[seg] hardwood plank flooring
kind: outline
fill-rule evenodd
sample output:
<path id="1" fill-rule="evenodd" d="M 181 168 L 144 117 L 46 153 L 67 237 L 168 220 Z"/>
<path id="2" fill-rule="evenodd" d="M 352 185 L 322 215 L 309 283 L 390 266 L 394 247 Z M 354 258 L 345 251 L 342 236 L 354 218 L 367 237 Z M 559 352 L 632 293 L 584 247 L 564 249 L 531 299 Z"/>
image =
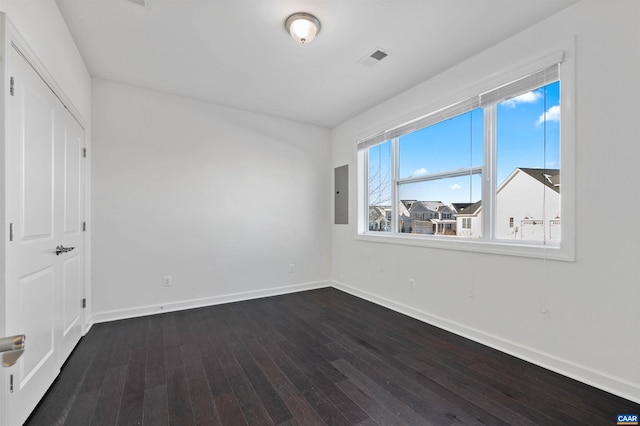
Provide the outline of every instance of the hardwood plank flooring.
<path id="1" fill-rule="evenodd" d="M 175 425 L 449 425 L 460 424 L 567 425 L 612 425 L 617 414 L 640 413 L 640 405 L 552 372 L 332 288 L 318 290 L 95 325 L 77 346 L 54 384 L 28 420 L 27 425 Z"/>

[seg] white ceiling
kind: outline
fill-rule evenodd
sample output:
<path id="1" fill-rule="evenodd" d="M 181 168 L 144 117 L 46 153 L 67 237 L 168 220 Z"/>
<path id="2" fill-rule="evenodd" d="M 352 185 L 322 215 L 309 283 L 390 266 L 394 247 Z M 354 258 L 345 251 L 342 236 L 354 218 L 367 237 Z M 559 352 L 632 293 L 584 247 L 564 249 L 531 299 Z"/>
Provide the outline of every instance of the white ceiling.
<path id="1" fill-rule="evenodd" d="M 579 0 L 333 0 L 311 1 L 271 0 L 147 0 L 147 8 L 126 0 L 56 0 L 92 76 L 270 115 L 331 128 L 520 31 L 573 4 Z M 294 42 L 284 30 L 284 21 L 289 14 L 301 11 L 317 15 L 323 25 L 314 42 L 303 46 Z M 377 48 L 387 51 L 389 56 L 371 68 L 357 62 Z"/>

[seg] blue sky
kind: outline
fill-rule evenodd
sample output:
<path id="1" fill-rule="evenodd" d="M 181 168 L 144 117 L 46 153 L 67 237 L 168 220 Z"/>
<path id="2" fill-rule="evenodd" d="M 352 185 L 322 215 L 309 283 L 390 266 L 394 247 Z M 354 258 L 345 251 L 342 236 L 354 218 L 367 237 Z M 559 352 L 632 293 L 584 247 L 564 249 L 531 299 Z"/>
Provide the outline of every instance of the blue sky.
<path id="1" fill-rule="evenodd" d="M 502 182 L 517 167 L 544 168 L 560 168 L 559 135 L 559 107 L 560 83 L 556 82 L 536 90 L 505 101 L 498 105 L 497 112 L 498 129 L 497 139 L 498 184 Z M 400 178 L 457 170 L 457 169 L 483 165 L 483 111 L 479 108 L 465 114 L 400 137 L 400 155 L 399 174 Z M 474 202 L 480 199 L 480 175 L 428 181 L 400 186 L 400 199 L 409 199 L 441 201 L 447 204 L 454 202 Z M 383 204 L 391 204 L 383 199 L 390 197 L 385 191 L 390 185 L 379 185 L 377 180 L 389 181 L 390 175 L 384 164 L 390 164 L 390 142 L 371 148 L 370 157 L 370 186 L 379 189 L 371 201 L 379 200 Z"/>

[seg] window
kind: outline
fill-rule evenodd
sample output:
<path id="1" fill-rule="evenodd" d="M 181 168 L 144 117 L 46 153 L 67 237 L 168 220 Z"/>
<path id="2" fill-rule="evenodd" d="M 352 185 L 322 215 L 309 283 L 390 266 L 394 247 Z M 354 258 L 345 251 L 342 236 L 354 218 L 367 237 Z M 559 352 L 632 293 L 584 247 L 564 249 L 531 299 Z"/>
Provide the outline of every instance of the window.
<path id="1" fill-rule="evenodd" d="M 387 142 L 371 147 L 368 151 L 368 196 L 369 214 L 368 227 L 369 231 L 382 232 L 389 232 L 391 227 L 382 225 L 382 218 L 386 218 L 386 208 L 391 209 L 391 143 Z"/>
<path id="2" fill-rule="evenodd" d="M 560 215 L 560 82 L 556 81 L 545 85 L 516 97 L 495 104 L 496 124 L 496 160 L 497 168 L 495 218 L 496 216 L 495 238 L 527 241 L 552 242 L 549 219 Z M 513 227 L 511 221 L 512 216 L 520 222 L 520 227 Z M 510 227 L 504 227 L 508 217 Z"/>
<path id="3" fill-rule="evenodd" d="M 362 194 L 362 204 L 370 211 L 382 210 L 392 214 L 385 232 L 390 236 L 436 241 L 443 246 L 449 241 L 473 241 L 483 243 L 551 248 L 559 248 L 562 242 L 562 228 L 566 219 L 561 208 L 561 86 L 559 61 L 555 63 L 467 99 L 362 141 L 358 143 L 359 158 L 364 160 L 367 186 Z M 368 226 L 358 229 L 381 230 L 375 225 L 376 215 L 369 213 Z"/>

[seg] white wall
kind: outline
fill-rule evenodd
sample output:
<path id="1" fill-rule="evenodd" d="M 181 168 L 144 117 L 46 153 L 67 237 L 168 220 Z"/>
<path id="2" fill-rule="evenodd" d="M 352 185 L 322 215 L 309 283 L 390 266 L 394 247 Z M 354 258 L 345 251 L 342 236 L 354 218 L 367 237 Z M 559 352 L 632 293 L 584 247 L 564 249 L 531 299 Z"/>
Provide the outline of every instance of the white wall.
<path id="1" fill-rule="evenodd" d="M 248 298 L 327 285 L 330 274 L 330 196 L 331 176 L 329 168 L 330 133 L 324 129 L 100 80 L 93 80 L 93 150 L 91 154 L 93 203 L 93 313 L 96 321 Z M 162 287 L 163 275 L 173 276 L 173 287 Z M 289 264 L 295 264 L 295 272 L 289 273 Z"/>
<path id="2" fill-rule="evenodd" d="M 332 226 L 332 275 L 338 287 L 634 400 L 640 402 L 640 267 L 640 230 L 623 226 L 599 207 L 610 204 L 623 205 L 626 212 L 640 211 L 639 173 L 640 165 L 640 79 L 640 2 L 629 0 L 611 2 L 584 0 L 576 5 L 341 125 L 332 132 L 332 166 L 350 164 L 351 217 L 349 226 Z M 576 262 L 568 262 L 395 245 L 354 240 L 356 229 L 356 139 L 403 118 L 408 118 L 432 99 L 446 99 L 463 87 L 473 85 L 479 77 L 486 77 L 546 51 L 552 47 L 575 37 L 576 46 L 576 212 Z M 408 280 L 415 277 L 416 290 L 409 290 Z M 380 258 L 390 260 L 381 265 Z"/>

